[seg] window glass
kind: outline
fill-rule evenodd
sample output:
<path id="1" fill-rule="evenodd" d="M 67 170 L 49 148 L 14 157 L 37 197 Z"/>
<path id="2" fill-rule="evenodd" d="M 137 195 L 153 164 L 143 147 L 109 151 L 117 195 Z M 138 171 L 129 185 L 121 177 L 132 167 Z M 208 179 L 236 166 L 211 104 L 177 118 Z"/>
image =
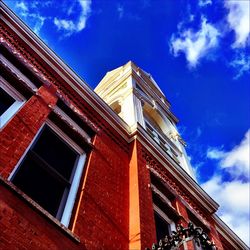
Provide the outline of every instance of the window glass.
<path id="1" fill-rule="evenodd" d="M 12 178 L 12 182 L 35 201 L 54 216 L 61 220 L 61 218 L 71 184 L 70 176 L 74 174 L 75 168 L 79 154 L 76 152 L 52 130 L 49 126 L 45 125 L 45 126 L 40 133 L 21 163 L 18 169 Z"/>
<path id="2" fill-rule="evenodd" d="M 170 226 L 168 222 L 167 224 L 167 221 L 162 218 L 159 214 L 155 212 L 154 215 L 156 228 L 157 240 L 158 241 L 163 238 L 165 238 L 166 235 L 170 235 Z"/>
<path id="3" fill-rule="evenodd" d="M 32 159 L 31 155 L 27 155 L 14 179 L 13 178 L 13 183 L 18 187 L 31 198 L 37 202 L 41 206 L 49 212 L 56 217 L 59 206 L 64 192 L 65 186 L 58 180 L 51 175 L 33 159 Z"/>
<path id="4" fill-rule="evenodd" d="M 15 99 L 13 98 L 6 92 L 1 88 L 0 89 L 0 117 L 15 101 Z"/>
<path id="5" fill-rule="evenodd" d="M 35 153 L 36 153 L 60 174 L 68 180 L 69 180 L 71 176 L 72 170 L 75 165 L 76 160 L 78 155 L 69 145 L 62 141 L 62 139 L 58 136 L 48 127 L 46 127 L 32 149 Z"/>

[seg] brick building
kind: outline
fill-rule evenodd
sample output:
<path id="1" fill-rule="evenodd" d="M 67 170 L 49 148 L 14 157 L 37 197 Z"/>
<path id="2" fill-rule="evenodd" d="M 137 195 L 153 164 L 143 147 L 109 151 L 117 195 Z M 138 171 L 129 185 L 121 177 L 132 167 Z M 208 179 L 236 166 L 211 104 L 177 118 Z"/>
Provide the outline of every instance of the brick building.
<path id="1" fill-rule="evenodd" d="M 185 152 L 185 145 L 176 128 L 177 119 L 170 109 L 170 104 L 151 76 L 131 62 L 106 74 L 94 91 L 54 54 L 4 3 L 0 2 L 1 19 L 0 26 L 0 69 L 0 235 L 0 249 L 145 249 L 166 235 L 171 239 L 171 231 L 178 231 L 174 244 L 180 249 L 214 249 L 211 242 L 219 249 L 249 249 L 216 215 L 218 204 L 202 190 L 195 180 Z M 186 229 L 190 221 L 200 236 L 195 238 L 191 225 Z M 204 244 L 199 246 L 195 241 L 202 243 L 202 236 L 206 238 Z"/>

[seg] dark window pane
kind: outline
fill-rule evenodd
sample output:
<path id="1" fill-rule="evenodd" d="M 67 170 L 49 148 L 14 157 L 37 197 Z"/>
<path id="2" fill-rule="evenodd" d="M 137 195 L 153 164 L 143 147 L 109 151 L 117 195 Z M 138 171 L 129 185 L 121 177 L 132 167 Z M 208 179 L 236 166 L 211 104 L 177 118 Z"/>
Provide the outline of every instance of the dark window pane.
<path id="1" fill-rule="evenodd" d="M 69 180 L 76 161 L 78 157 L 78 154 L 67 144 L 63 141 L 47 126 L 46 126 L 42 132 L 42 133 L 35 145 L 31 150 L 35 152 L 52 167 L 68 180 Z"/>
<path id="2" fill-rule="evenodd" d="M 50 175 L 34 160 L 32 158 L 28 153 L 24 160 L 21 164 L 17 173 L 12 181 L 12 182 L 41 206 L 49 212 L 56 217 L 58 209 L 64 193 L 66 187 L 54 177 Z"/>
<path id="3" fill-rule="evenodd" d="M 70 182 L 69 180 L 79 155 L 79 154 L 72 149 L 69 145 L 57 136 L 53 130 L 47 126 L 45 126 L 38 138 L 33 145 L 20 165 L 15 176 L 13 177 L 12 182 L 35 201 L 54 216 L 60 219 L 62 210 L 65 204 L 70 186 Z"/>
<path id="4" fill-rule="evenodd" d="M 158 241 L 163 238 L 165 238 L 166 235 L 170 235 L 170 225 L 160 216 L 156 213 L 154 215 L 155 219 L 156 231 L 157 237 L 157 241 Z"/>
<path id="5" fill-rule="evenodd" d="M 0 117 L 15 101 L 15 99 L 13 98 L 8 94 L 1 88 L 0 89 Z"/>

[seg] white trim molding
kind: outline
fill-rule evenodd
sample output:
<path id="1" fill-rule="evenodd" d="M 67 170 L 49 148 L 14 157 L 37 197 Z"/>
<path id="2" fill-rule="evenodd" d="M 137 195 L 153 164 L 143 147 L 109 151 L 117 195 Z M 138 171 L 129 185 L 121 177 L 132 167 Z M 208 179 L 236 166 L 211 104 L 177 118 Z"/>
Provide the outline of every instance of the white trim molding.
<path id="1" fill-rule="evenodd" d="M 4 91 L 12 98 L 15 100 L 13 104 L 11 104 L 7 110 L 1 115 L 0 116 L 0 131 L 14 115 L 23 105 L 25 103 L 26 99 L 11 86 L 4 78 L 0 76 L 0 88 Z"/>

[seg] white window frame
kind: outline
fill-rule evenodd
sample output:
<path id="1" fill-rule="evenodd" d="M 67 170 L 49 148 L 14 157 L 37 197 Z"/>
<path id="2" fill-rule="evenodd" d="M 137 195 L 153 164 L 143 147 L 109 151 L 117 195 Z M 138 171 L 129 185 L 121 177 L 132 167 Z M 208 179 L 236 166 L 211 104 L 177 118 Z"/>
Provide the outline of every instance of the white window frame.
<path id="1" fill-rule="evenodd" d="M 66 200 L 60 221 L 67 228 L 70 222 L 70 221 L 78 190 L 85 163 L 86 159 L 86 155 L 85 151 L 81 148 L 70 138 L 57 126 L 52 122 L 49 120 L 43 124 L 30 144 L 25 151 L 23 155 L 20 159 L 12 172 L 9 177 L 8 180 L 12 181 L 11 180 L 15 175 L 18 171 L 20 165 L 26 155 L 39 136 L 41 132 L 45 125 L 49 126 L 61 139 L 76 151 L 79 155 L 78 161 L 75 168 L 73 179 L 72 179 L 70 188 Z"/>
<path id="2" fill-rule="evenodd" d="M 7 123 L 17 112 L 23 105 L 26 101 L 25 97 L 24 97 L 8 83 L 5 79 L 0 76 L 0 88 L 13 98 L 15 101 L 0 117 L 0 131 Z"/>

